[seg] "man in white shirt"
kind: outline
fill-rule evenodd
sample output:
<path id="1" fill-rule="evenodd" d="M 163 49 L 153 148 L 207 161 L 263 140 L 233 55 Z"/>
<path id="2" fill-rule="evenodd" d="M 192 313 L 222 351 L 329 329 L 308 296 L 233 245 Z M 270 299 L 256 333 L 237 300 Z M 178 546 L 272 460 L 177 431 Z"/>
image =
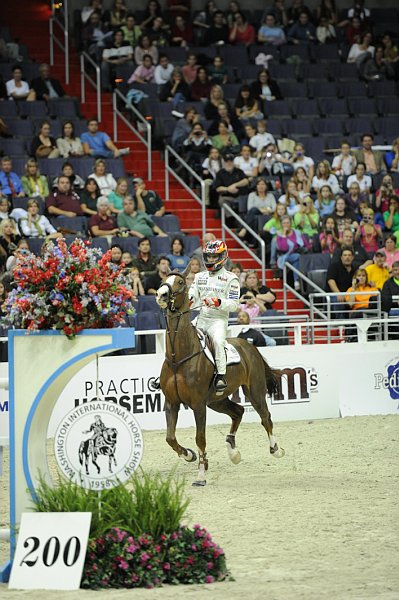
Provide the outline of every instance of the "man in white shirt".
<path id="1" fill-rule="evenodd" d="M 115 77 L 114 68 L 118 65 L 125 64 L 133 61 L 133 49 L 128 42 L 124 42 L 124 35 L 122 30 L 118 29 L 114 34 L 113 38 L 113 42 L 111 46 L 104 49 L 102 53 L 101 73 L 102 77 L 102 87 L 104 91 L 112 91 L 112 81 Z"/>
<path id="2" fill-rule="evenodd" d="M 172 73 L 175 67 L 170 63 L 168 58 L 166 54 L 161 54 L 159 58 L 159 64 L 156 66 L 154 74 L 154 80 L 156 84 L 162 85 L 167 83 L 170 79 Z"/>

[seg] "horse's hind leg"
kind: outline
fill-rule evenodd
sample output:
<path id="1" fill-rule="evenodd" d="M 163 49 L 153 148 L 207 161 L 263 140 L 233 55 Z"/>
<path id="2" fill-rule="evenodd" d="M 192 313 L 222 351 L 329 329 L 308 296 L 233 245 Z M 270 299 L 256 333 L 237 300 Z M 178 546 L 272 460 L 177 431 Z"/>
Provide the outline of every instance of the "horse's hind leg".
<path id="1" fill-rule="evenodd" d="M 195 462 L 197 458 L 195 452 L 191 449 L 182 447 L 177 441 L 175 433 L 180 405 L 175 403 L 171 403 L 166 400 L 165 405 L 165 411 L 167 427 L 167 431 L 166 440 L 173 450 L 177 453 L 179 457 L 182 456 L 188 462 Z"/>
<path id="2" fill-rule="evenodd" d="M 208 469 L 208 460 L 206 456 L 206 435 L 205 431 L 206 427 L 206 405 L 204 404 L 194 409 L 194 415 L 196 423 L 196 443 L 199 454 L 199 467 L 196 481 L 193 482 L 193 486 L 206 486 L 206 472 Z"/>
<path id="3" fill-rule="evenodd" d="M 213 410 L 228 415 L 232 420 L 230 432 L 226 437 L 226 445 L 229 458 L 234 464 L 238 464 L 241 460 L 241 455 L 236 446 L 235 439 L 235 435 L 241 422 L 244 411 L 242 406 L 225 398 L 222 400 L 217 400 L 207 405 Z"/>
<path id="4" fill-rule="evenodd" d="M 250 388 L 242 386 L 245 394 L 245 395 L 250 401 L 255 410 L 257 411 L 261 419 L 261 422 L 268 435 L 269 441 L 270 453 L 276 458 L 280 458 L 284 456 L 285 452 L 283 448 L 279 447 L 273 434 L 273 424 L 266 400 L 266 390 L 254 390 L 254 385 Z"/>

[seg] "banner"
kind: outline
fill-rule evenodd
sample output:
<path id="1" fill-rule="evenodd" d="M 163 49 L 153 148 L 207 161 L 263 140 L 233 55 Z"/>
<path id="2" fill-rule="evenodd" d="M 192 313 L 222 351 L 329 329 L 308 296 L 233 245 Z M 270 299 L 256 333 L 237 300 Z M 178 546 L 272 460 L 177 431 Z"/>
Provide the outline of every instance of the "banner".
<path id="1" fill-rule="evenodd" d="M 9 439 L 9 393 L 7 389 L 0 388 L 0 444 L 5 441 Z M 0 363 L 0 378 L 8 378 L 8 363 Z"/>

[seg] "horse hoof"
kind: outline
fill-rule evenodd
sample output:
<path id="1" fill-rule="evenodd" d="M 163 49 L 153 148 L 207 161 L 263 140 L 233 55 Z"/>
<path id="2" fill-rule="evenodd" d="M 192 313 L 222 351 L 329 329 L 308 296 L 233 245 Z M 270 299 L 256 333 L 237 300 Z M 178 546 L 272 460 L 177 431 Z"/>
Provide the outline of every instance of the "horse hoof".
<path id="1" fill-rule="evenodd" d="M 285 456 L 285 451 L 282 447 L 278 447 L 277 444 L 273 447 L 275 448 L 270 448 L 270 452 L 274 458 L 281 458 Z"/>
<path id="2" fill-rule="evenodd" d="M 206 480 L 197 480 L 192 483 L 192 486 L 197 487 L 202 487 L 206 486 Z"/>
<path id="3" fill-rule="evenodd" d="M 241 461 L 241 455 L 240 451 L 236 448 L 232 448 L 229 442 L 226 442 L 226 445 L 228 454 L 230 461 L 234 464 L 239 464 Z"/>
<path id="4" fill-rule="evenodd" d="M 185 456 L 183 453 L 183 457 L 185 461 L 191 463 L 191 462 L 195 462 L 197 461 L 197 457 L 196 453 L 192 450 L 188 448 L 186 449 L 187 453 Z"/>

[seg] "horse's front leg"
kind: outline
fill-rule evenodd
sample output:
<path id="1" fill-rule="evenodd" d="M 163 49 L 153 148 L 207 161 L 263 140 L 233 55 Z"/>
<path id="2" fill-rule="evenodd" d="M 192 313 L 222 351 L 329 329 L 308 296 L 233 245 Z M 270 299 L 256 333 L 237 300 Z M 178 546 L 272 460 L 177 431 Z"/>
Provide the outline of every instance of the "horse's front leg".
<path id="1" fill-rule="evenodd" d="M 206 486 L 206 472 L 208 469 L 208 460 L 206 456 L 206 406 L 205 402 L 202 406 L 194 409 L 194 413 L 196 424 L 196 443 L 199 453 L 199 467 L 196 481 L 193 482 L 193 486 Z"/>
<path id="2" fill-rule="evenodd" d="M 165 410 L 167 429 L 166 441 L 177 454 L 180 458 L 182 456 L 188 462 L 195 462 L 197 458 L 195 452 L 191 449 L 182 447 L 177 441 L 176 436 L 176 428 L 180 404 L 178 403 L 171 403 L 166 398 L 165 405 Z"/>

